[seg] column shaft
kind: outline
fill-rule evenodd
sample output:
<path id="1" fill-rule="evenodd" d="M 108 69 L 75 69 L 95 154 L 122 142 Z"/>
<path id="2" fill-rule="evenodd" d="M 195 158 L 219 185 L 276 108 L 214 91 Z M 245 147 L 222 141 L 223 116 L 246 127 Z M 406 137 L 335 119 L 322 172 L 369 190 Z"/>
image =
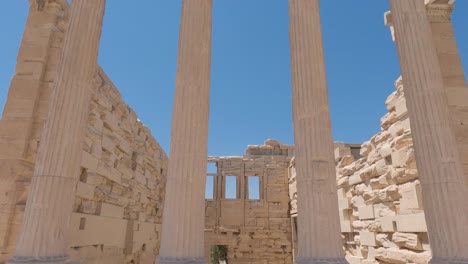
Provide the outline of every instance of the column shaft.
<path id="1" fill-rule="evenodd" d="M 423 0 L 390 0 L 392 14 L 396 36 L 396 42 L 400 59 L 401 70 L 405 87 L 405 94 L 414 142 L 417 165 L 422 188 L 423 200 L 433 258 L 432 263 L 468 263 L 468 199 L 468 189 L 465 182 L 461 160 L 454 134 L 446 95 L 444 91 L 443 78 L 424 4 Z"/>
<path id="2" fill-rule="evenodd" d="M 54 261 L 65 262 L 67 258 L 69 235 L 69 222 L 75 197 L 76 183 L 80 173 L 82 147 L 87 123 L 92 78 L 96 68 L 98 52 L 105 6 L 105 0 L 74 0 L 72 4 L 70 23 L 66 35 L 59 68 L 59 73 L 50 99 L 47 120 L 44 126 L 29 195 L 23 220 L 22 227 L 15 255 L 9 263 L 46 263 Z"/>
<path id="3" fill-rule="evenodd" d="M 296 149 L 296 162 L 298 194 L 298 255 L 296 263 L 345 263 L 339 221 L 335 166 L 331 128 L 325 67 L 320 18 L 319 0 L 289 0 L 290 34 L 292 77 L 293 111 L 295 145 Z"/>
<path id="4" fill-rule="evenodd" d="M 181 24 L 179 40 L 179 50 L 172 124 L 171 142 L 166 194 L 159 264 L 172 263 L 206 263 L 204 256 L 205 200 L 205 192 L 208 134 L 211 52 L 212 10 L 212 0 L 183 0 L 182 5 Z"/>

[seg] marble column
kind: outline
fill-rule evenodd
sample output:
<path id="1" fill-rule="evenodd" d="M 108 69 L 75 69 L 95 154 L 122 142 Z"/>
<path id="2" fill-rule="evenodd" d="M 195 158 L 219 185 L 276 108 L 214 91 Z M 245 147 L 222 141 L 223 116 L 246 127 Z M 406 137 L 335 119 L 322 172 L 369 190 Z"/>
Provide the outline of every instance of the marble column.
<path id="1" fill-rule="evenodd" d="M 298 255 L 295 263 L 345 263 L 339 219 L 338 200 L 336 192 L 336 177 L 327 87 L 320 17 L 319 0 L 289 0 L 290 32 L 291 59 L 294 133 L 296 152 L 296 157 L 298 208 Z"/>
<path id="2" fill-rule="evenodd" d="M 211 48 L 212 16 L 212 0 L 183 0 L 182 7 L 175 95 L 174 99 L 170 153 L 166 190 L 165 207 L 163 215 L 160 255 L 158 260 L 158 264 L 195 263 L 207 263 L 204 257 L 205 201 L 205 192 L 207 157 L 208 130 L 210 86 Z"/>
<path id="3" fill-rule="evenodd" d="M 425 7 L 423 0 L 390 0 L 391 9 L 396 41 L 400 62 L 414 143 L 417 165 L 422 188 L 422 193 L 429 238 L 433 257 L 430 263 L 468 263 L 468 189 L 464 177 L 462 165 L 455 138 L 448 105 L 447 97 L 445 93 L 442 73 Z"/>
<path id="4" fill-rule="evenodd" d="M 88 111 L 91 92 L 91 81 L 96 69 L 98 52 L 105 6 L 105 0 L 73 0 L 68 30 L 66 35 L 57 79 L 49 101 L 49 108 L 37 156 L 35 168 L 20 234 L 14 257 L 6 263 L 69 263 L 67 255 L 69 236 L 69 223 L 75 196 L 76 183 L 80 174 L 81 156 L 84 138 L 87 125 Z"/>
<path id="5" fill-rule="evenodd" d="M 431 3 L 426 6 L 429 22 L 431 26 L 432 36 L 437 52 L 439 62 L 442 72 L 445 92 L 447 96 L 449 108 L 456 140 L 458 148 L 464 167 L 465 180 L 468 186 L 468 142 L 467 138 L 468 132 L 468 127 L 466 124 L 468 120 L 468 92 L 465 73 L 460 56 L 451 19 L 451 16 L 454 9 L 453 0 L 430 0 Z"/>

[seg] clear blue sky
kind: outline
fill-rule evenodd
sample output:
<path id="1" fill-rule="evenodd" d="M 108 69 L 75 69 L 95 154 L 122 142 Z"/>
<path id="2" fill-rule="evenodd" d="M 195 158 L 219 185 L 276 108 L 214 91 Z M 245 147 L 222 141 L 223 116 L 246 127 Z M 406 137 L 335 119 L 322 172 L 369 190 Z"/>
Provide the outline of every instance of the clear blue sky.
<path id="1" fill-rule="evenodd" d="M 214 0 L 212 84 L 209 155 L 242 155 L 247 144 L 261 144 L 266 138 L 274 138 L 286 143 L 293 143 L 292 128 L 290 73 L 287 0 Z M 366 140 L 379 131 L 380 118 L 387 112 L 384 106 L 385 99 L 394 89 L 393 84 L 399 73 L 397 54 L 388 29 L 383 24 L 383 13 L 389 9 L 388 0 L 323 0 L 322 5 L 322 18 L 334 137 L 335 140 L 358 143 Z M 108 0 L 99 62 L 121 92 L 126 102 L 138 113 L 139 117 L 152 131 L 165 150 L 169 149 L 171 115 L 177 54 L 178 34 L 181 0 L 148 0 L 128 1 Z M 4 104 L 29 6 L 28 0 L 9 0 L 2 4 L 0 11 L 0 31 L 2 38 L 0 45 L 0 107 Z M 465 69 L 468 61 L 468 0 L 458 0 L 453 19 L 457 38 Z"/>

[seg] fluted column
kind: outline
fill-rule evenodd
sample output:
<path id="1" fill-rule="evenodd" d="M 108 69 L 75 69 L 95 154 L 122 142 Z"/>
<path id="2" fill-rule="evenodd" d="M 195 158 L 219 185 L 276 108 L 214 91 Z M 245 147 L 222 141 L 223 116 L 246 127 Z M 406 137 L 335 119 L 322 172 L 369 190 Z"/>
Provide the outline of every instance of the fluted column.
<path id="1" fill-rule="evenodd" d="M 464 178 L 462 165 L 454 134 L 446 96 L 444 89 L 443 78 L 432 36 L 430 25 L 428 21 L 423 0 L 390 0 L 396 42 L 400 59 L 401 70 L 405 87 L 405 94 L 414 142 L 417 165 L 422 188 L 423 201 L 433 257 L 431 263 L 468 263 L 468 188 Z"/>
<path id="2" fill-rule="evenodd" d="M 163 215 L 161 246 L 159 260 L 159 264 L 192 263 L 207 263 L 204 258 L 205 196 L 208 132 L 210 80 L 212 16 L 212 0 L 183 0 L 182 7 L 175 95 L 173 110 L 170 156 L 166 188 L 165 209 Z"/>
<path id="3" fill-rule="evenodd" d="M 336 193 L 335 167 L 326 77 L 320 17 L 319 0 L 289 0 L 290 36 L 292 76 L 293 113 L 296 158 L 298 207 L 298 256 L 295 263 L 345 263 L 341 235 L 339 219 L 338 200 Z"/>
<path id="4" fill-rule="evenodd" d="M 81 154 L 87 121 L 91 87 L 91 81 L 97 65 L 98 48 L 100 40 L 105 4 L 105 0 L 73 0 L 69 25 L 66 35 L 60 63 L 58 76 L 50 99 L 47 120 L 44 126 L 28 199 L 15 255 L 8 263 L 67 263 L 67 256 L 69 237 L 69 223 L 75 196 L 76 183 L 80 173 Z"/>

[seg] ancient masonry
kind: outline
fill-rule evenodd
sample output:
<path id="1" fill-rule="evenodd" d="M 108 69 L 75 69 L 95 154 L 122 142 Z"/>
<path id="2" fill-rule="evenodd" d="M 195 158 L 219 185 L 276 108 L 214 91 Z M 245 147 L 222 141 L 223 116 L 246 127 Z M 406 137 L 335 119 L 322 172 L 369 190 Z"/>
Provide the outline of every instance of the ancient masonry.
<path id="1" fill-rule="evenodd" d="M 468 263 L 468 100 L 468 91 L 450 19 L 454 0 L 424 0 L 396 0 L 390 0 L 391 12 L 385 13 L 385 23 L 391 28 L 401 62 L 402 76 L 395 82 L 396 90 L 385 102 L 388 112 L 381 120 L 381 132 L 362 144 L 331 143 L 331 135 L 318 0 L 289 0 L 294 119 L 296 148 L 271 139 L 259 146 L 249 146 L 242 157 L 208 157 L 208 163 L 216 165 L 216 170 L 206 172 L 212 0 L 183 0 L 171 150 L 171 162 L 149 131 L 122 99 L 117 89 L 96 62 L 105 0 L 73 0 L 73 11 L 65 0 L 30 0 L 31 6 L 7 100 L 0 123 L 0 263 L 67 263 L 68 259 L 84 264 L 206 263 L 213 246 L 227 246 L 228 263 L 288 264 L 293 263 L 344 263 L 344 257 L 351 264 L 424 263 Z M 206 177 L 210 178 L 212 197 L 203 197 Z M 200 65 L 193 71 L 192 63 Z"/>
<path id="2" fill-rule="evenodd" d="M 212 187 L 214 191 L 213 199 L 206 200 L 206 213 L 205 246 L 207 259 L 210 259 L 210 248 L 214 245 L 228 245 L 228 263 L 245 263 L 260 264 L 264 263 L 279 264 L 289 264 L 293 262 L 291 227 L 289 212 L 288 179 L 288 167 L 293 154 L 292 146 L 283 145 L 273 140 L 267 140 L 265 145 L 248 147 L 244 156 L 236 157 L 211 157 L 208 161 L 217 164 L 217 171 L 207 177 L 213 177 L 214 183 Z M 227 197 L 226 192 L 228 177 L 235 181 L 235 196 Z M 258 177 L 258 185 L 249 184 L 249 180 Z M 250 192 L 260 193 L 258 197 L 249 197 Z M 248 188 L 258 188 L 255 191 Z"/>
<path id="3" fill-rule="evenodd" d="M 135 113 L 122 100 L 118 91 L 102 70 L 98 69 L 94 74 L 86 135 L 82 148 L 81 175 L 76 187 L 76 193 L 71 217 L 69 253 L 72 258 L 83 263 L 152 263 L 158 251 L 168 158 L 149 131 L 138 119 Z M 64 38 L 64 27 L 67 19 L 66 12 L 61 5 L 48 5 L 47 11 L 39 11 L 33 6 L 30 11 L 19 54 L 15 74 L 12 81 L 0 126 L 0 174 L 0 263 L 4 263 L 14 252 L 30 186 L 38 147 L 60 56 Z"/>

